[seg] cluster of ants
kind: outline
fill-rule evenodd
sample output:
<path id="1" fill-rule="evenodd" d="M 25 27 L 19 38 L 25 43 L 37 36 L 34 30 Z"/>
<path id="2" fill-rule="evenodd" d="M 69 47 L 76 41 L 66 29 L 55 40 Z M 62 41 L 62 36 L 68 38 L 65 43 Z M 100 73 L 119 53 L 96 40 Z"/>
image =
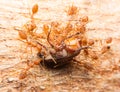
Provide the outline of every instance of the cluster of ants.
<path id="1" fill-rule="evenodd" d="M 37 60 L 30 62 L 28 61 L 27 65 L 28 65 L 21 73 L 19 77 L 20 79 L 24 79 L 27 75 L 27 71 L 35 65 L 39 65 L 40 64 L 48 66 L 54 68 L 64 65 L 68 63 L 74 59 L 81 51 L 82 49 L 86 55 L 90 55 L 93 59 L 97 59 L 98 58 L 95 52 L 94 51 L 90 51 L 95 43 L 95 41 L 86 37 L 86 25 L 89 20 L 87 15 L 80 18 L 77 20 L 73 20 L 71 19 L 66 22 L 65 25 L 62 25 L 62 23 L 57 21 L 55 21 L 45 24 L 43 24 L 42 31 L 43 32 L 39 34 L 36 32 L 37 28 L 36 24 L 35 23 L 34 16 L 38 11 L 38 6 L 36 3 L 32 8 L 31 17 L 31 21 L 24 25 L 23 29 L 22 30 L 18 30 L 18 32 L 20 39 L 29 45 L 37 49 L 38 52 L 37 55 L 39 57 Z M 74 16 L 78 14 L 78 10 L 80 10 L 75 6 L 73 5 L 68 9 L 67 14 L 69 16 Z M 106 45 L 102 47 L 101 52 L 102 53 L 104 53 L 110 49 L 110 46 Z M 108 44 L 112 42 L 112 38 L 108 38 L 104 41 L 106 41 L 106 44 Z"/>

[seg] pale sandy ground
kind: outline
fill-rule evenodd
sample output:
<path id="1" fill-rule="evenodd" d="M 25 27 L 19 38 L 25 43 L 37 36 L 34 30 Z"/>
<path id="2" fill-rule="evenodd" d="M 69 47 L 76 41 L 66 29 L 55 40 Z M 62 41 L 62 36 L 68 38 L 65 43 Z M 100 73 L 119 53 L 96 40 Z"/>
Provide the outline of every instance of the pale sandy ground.
<path id="1" fill-rule="evenodd" d="M 120 37 L 120 1 L 118 0 L 32 0 L 0 0 L 0 92 L 120 92 Z M 88 15 L 90 20 L 91 21 L 87 24 L 87 28 L 88 32 L 87 31 L 88 38 L 100 39 L 104 39 L 107 37 L 113 37 L 113 41 L 111 45 L 111 52 L 106 55 L 100 56 L 100 57 L 97 62 L 96 70 L 93 71 L 87 70 L 82 66 L 75 64 L 74 63 L 65 67 L 61 69 L 56 70 L 46 69 L 36 66 L 32 69 L 30 71 L 28 77 L 22 80 L 19 80 L 18 77 L 21 70 L 26 64 L 23 62 L 27 60 L 26 59 L 25 57 L 27 53 L 23 52 L 25 47 L 23 43 L 17 40 L 18 36 L 17 31 L 12 28 L 15 26 L 21 26 L 29 20 L 29 11 L 33 4 L 36 4 L 34 3 L 38 3 L 39 7 L 39 11 L 35 17 L 39 19 L 37 22 L 39 27 L 37 29 L 41 30 L 42 23 L 55 20 L 64 20 L 66 19 L 66 15 L 65 11 L 68 7 L 69 6 L 73 4 L 79 7 L 80 11 L 79 13 L 82 15 Z M 112 67 L 116 66 L 118 68 L 113 71 L 112 72 Z M 31 59 L 33 58 L 32 55 L 28 54 Z"/>

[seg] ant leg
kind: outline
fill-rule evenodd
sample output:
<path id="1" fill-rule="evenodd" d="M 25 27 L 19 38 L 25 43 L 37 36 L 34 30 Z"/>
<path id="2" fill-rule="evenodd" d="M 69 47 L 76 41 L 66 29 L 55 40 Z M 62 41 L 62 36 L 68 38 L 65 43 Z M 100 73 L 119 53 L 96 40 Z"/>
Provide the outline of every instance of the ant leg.
<path id="1" fill-rule="evenodd" d="M 80 48 L 81 50 L 84 49 L 92 48 L 89 46 L 85 46 Z"/>
<path id="2" fill-rule="evenodd" d="M 86 46 L 82 47 L 76 51 L 80 51 L 85 49 L 92 48 L 89 46 Z"/>
<path id="3" fill-rule="evenodd" d="M 37 44 L 41 46 L 46 50 L 48 50 L 44 45 L 36 41 Z"/>
<path id="4" fill-rule="evenodd" d="M 81 34 L 82 33 L 78 32 L 72 35 L 67 37 L 66 39 L 70 38 L 77 35 Z"/>
<path id="5" fill-rule="evenodd" d="M 72 37 L 80 34 L 80 32 L 78 32 L 65 38 L 62 42 L 63 42 L 67 39 L 68 39 Z"/>
<path id="6" fill-rule="evenodd" d="M 74 58 L 74 63 L 76 63 L 81 66 L 88 70 L 93 70 L 94 68 L 92 64 L 87 62 L 82 62 L 75 59 Z"/>

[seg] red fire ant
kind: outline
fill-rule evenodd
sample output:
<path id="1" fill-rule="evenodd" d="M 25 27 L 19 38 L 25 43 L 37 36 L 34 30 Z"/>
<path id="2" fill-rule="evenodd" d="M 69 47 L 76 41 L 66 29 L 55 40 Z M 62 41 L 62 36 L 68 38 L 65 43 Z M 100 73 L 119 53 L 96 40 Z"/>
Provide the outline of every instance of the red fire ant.
<path id="1" fill-rule="evenodd" d="M 48 24 L 43 25 L 43 31 L 42 35 L 46 34 L 46 39 L 40 38 L 42 37 L 41 35 L 34 32 L 33 31 L 36 27 L 36 25 L 34 21 L 33 15 L 38 12 L 38 6 L 37 4 L 33 6 L 32 10 L 31 21 L 29 25 L 26 28 L 27 31 L 19 31 L 19 36 L 24 40 L 26 40 L 26 43 L 31 46 L 37 48 L 38 52 L 37 54 L 38 58 L 39 59 L 31 62 L 30 63 L 28 59 L 28 67 L 25 68 L 21 73 L 19 77 L 20 79 L 24 79 L 27 75 L 27 71 L 32 67 L 35 65 L 39 65 L 40 64 L 51 67 L 51 68 L 55 68 L 66 64 L 73 60 L 75 56 L 76 56 L 83 50 L 87 51 L 94 43 L 94 41 L 92 40 L 86 41 L 88 40 L 85 36 L 85 25 L 88 21 L 88 17 L 84 17 L 80 20 L 76 21 L 78 22 L 73 24 L 69 21 L 69 23 L 65 23 L 68 25 L 64 26 L 66 27 L 60 28 L 59 27 L 60 24 L 57 22 L 53 22 L 49 25 L 50 24 L 46 25 Z M 77 8 L 72 6 L 70 10 L 68 11 L 68 15 L 72 15 L 70 16 L 77 14 L 78 9 Z M 109 39 L 105 42 L 110 43 L 111 41 L 111 39 Z M 45 41 L 46 41 L 44 45 L 42 41 L 41 40 L 41 39 Z M 72 11 L 75 10 L 75 12 Z M 47 47 L 46 45 L 47 43 Z"/>
<path id="2" fill-rule="evenodd" d="M 40 53 L 39 51 L 37 55 L 38 55 L 40 59 L 37 60 L 27 65 L 29 66 L 23 71 L 22 72 L 20 75 L 20 79 L 22 79 L 26 77 L 26 74 L 29 69 L 35 65 L 38 65 L 40 63 L 46 66 L 48 66 L 52 68 L 55 68 L 66 64 L 70 62 L 70 60 L 71 62 L 73 58 L 79 54 L 81 50 L 89 48 L 89 46 L 82 46 L 84 47 L 79 46 L 79 48 L 75 49 L 74 48 L 70 49 L 69 46 L 67 46 L 65 42 L 66 40 L 71 38 L 76 35 L 78 35 L 78 33 L 77 33 L 74 35 L 70 36 L 66 38 L 61 42 L 60 46 L 53 46 L 55 45 L 51 43 L 50 40 L 49 36 L 50 36 L 51 31 L 50 30 L 47 36 L 47 42 L 49 43 L 50 47 L 50 48 L 45 47 L 44 45 L 38 42 L 35 44 L 37 44 L 45 50 L 42 51 L 41 49 Z M 73 45 L 78 45 L 76 44 L 75 44 Z M 70 46 L 72 46 L 71 44 Z"/>

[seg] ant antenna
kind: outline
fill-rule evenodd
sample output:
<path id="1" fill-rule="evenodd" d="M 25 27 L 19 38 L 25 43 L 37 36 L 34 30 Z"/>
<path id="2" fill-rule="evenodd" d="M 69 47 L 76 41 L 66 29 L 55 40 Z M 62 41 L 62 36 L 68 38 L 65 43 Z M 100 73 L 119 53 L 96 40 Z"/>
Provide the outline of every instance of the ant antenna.
<path id="1" fill-rule="evenodd" d="M 91 48 L 90 46 L 86 46 L 82 47 L 79 49 L 78 50 L 78 51 L 86 49 Z"/>
<path id="2" fill-rule="evenodd" d="M 49 37 L 50 39 L 51 28 L 49 32 L 48 31 L 47 40 L 48 42 L 52 48 L 57 48 L 50 42 Z"/>
<path id="3" fill-rule="evenodd" d="M 44 49 L 48 50 L 44 45 L 38 42 L 36 43 L 38 44 L 44 48 Z"/>

